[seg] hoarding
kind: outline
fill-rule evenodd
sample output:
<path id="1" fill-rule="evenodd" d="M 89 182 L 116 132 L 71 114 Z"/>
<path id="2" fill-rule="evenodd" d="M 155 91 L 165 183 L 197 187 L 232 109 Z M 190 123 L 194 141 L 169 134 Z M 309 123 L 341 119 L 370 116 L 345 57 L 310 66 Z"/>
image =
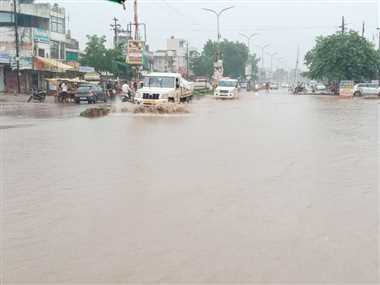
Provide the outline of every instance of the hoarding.
<path id="1" fill-rule="evenodd" d="M 144 46 L 144 42 L 140 41 L 130 40 L 128 41 L 127 58 L 127 63 L 131 65 L 143 65 L 143 56 Z"/>

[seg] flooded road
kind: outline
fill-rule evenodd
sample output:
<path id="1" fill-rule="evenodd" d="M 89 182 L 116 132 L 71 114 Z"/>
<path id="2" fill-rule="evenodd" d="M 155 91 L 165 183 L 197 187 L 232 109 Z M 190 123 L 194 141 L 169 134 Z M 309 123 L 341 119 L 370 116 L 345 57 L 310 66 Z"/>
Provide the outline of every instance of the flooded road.
<path id="1" fill-rule="evenodd" d="M 87 106 L 28 106 L 4 107 L 0 108 L 1 156 L 1 264 L 4 283 L 289 283 L 377 283 L 379 270 L 379 195 L 378 191 L 379 101 L 358 99 L 348 100 L 325 96 L 290 96 L 279 91 L 270 96 L 244 93 L 238 101 L 215 101 L 210 98 L 194 101 L 189 115 L 161 116 L 114 114 L 105 118 L 91 120 L 78 117 L 79 112 Z"/>

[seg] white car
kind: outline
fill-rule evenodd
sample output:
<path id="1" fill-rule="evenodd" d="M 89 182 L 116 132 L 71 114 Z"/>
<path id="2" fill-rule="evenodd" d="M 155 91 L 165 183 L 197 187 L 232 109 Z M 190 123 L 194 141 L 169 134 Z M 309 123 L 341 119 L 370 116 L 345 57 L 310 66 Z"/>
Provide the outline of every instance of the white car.
<path id="1" fill-rule="evenodd" d="M 380 89 L 378 84 L 374 83 L 358 83 L 360 84 L 356 84 L 353 89 L 353 96 L 380 96 Z"/>
<path id="2" fill-rule="evenodd" d="M 216 98 L 229 99 L 235 99 L 239 97 L 239 91 L 238 80 L 232 79 L 223 79 L 219 80 L 218 85 L 214 92 L 214 97 Z"/>

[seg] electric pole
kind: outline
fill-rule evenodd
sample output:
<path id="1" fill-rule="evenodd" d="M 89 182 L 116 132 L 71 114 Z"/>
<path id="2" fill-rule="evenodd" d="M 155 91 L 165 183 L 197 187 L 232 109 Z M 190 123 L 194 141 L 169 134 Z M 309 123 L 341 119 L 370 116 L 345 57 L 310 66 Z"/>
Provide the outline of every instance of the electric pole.
<path id="1" fill-rule="evenodd" d="M 298 84 L 298 70 L 299 64 L 300 48 L 298 44 L 297 51 L 297 58 L 296 62 L 295 75 L 295 84 Z"/>
<path id="2" fill-rule="evenodd" d="M 187 80 L 189 80 L 189 62 L 190 58 L 189 49 L 189 42 L 187 39 L 186 55 L 186 66 Z"/>
<path id="3" fill-rule="evenodd" d="M 19 47 L 19 43 L 18 24 L 17 3 L 17 0 L 13 0 L 14 24 L 15 34 L 15 38 L 16 60 L 16 69 L 17 75 L 16 73 L 17 83 L 17 93 L 19 94 L 21 93 L 20 78 L 20 68 Z"/>
<path id="4" fill-rule="evenodd" d="M 364 39 L 365 35 L 365 23 L 363 20 L 362 27 L 362 36 Z"/>
<path id="5" fill-rule="evenodd" d="M 118 22 L 119 20 L 115 17 L 114 16 L 113 21 L 115 23 L 110 25 L 112 29 L 114 32 L 114 47 L 117 48 L 118 46 L 118 36 L 121 26 Z"/>
<path id="6" fill-rule="evenodd" d="M 346 28 L 347 24 L 345 22 L 345 18 L 346 17 L 342 16 L 342 22 L 341 26 L 338 27 L 342 29 L 341 30 L 342 35 L 344 35 Z"/>
<path id="7" fill-rule="evenodd" d="M 135 37 L 134 35 L 135 40 L 139 40 L 139 28 L 138 15 L 138 11 L 137 0 L 134 0 L 134 16 L 135 32 Z"/>
<path id="8" fill-rule="evenodd" d="M 378 48 L 380 51 L 380 28 L 377 28 L 378 34 Z"/>

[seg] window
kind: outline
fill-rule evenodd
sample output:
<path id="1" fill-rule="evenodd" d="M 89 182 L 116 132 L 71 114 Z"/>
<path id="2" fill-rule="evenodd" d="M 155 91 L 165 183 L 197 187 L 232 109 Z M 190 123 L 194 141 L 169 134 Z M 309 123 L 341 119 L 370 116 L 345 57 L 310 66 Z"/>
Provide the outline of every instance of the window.
<path id="1" fill-rule="evenodd" d="M 41 57 L 45 57 L 45 50 L 44 49 L 40 49 L 39 47 L 38 52 L 38 56 Z"/>
<path id="2" fill-rule="evenodd" d="M 65 58 L 65 43 L 61 42 L 60 45 L 59 59 L 64 60 Z"/>
<path id="3" fill-rule="evenodd" d="M 51 41 L 50 52 L 51 58 L 58 59 L 59 57 L 59 42 L 53 41 Z"/>
<path id="4" fill-rule="evenodd" d="M 53 16 L 51 16 L 51 32 L 61 33 L 64 34 L 65 32 L 65 18 L 61 18 Z"/>

